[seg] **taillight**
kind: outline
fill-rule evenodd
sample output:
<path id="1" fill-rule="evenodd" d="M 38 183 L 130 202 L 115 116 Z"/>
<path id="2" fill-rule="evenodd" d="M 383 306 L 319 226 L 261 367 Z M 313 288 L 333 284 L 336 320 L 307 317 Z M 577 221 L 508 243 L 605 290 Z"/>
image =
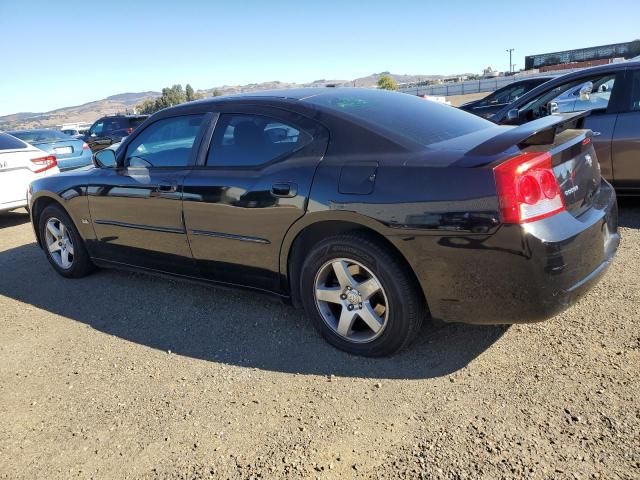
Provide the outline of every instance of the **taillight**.
<path id="1" fill-rule="evenodd" d="M 90 148 L 87 143 L 83 143 L 82 149 L 85 150 L 89 150 Z"/>
<path id="2" fill-rule="evenodd" d="M 40 173 L 49 169 L 53 168 L 57 166 L 57 160 L 55 156 L 51 155 L 50 156 L 42 157 L 31 159 L 31 162 L 36 166 L 36 170 L 34 170 L 34 173 Z"/>
<path id="3" fill-rule="evenodd" d="M 134 129 L 130 127 L 130 128 L 127 129 L 127 133 L 130 134 L 132 133 Z"/>
<path id="4" fill-rule="evenodd" d="M 555 214 L 565 209 L 558 183 L 552 169 L 552 159 L 550 153 L 525 152 L 495 167 L 494 172 L 503 223 L 523 223 L 538 220 Z"/>

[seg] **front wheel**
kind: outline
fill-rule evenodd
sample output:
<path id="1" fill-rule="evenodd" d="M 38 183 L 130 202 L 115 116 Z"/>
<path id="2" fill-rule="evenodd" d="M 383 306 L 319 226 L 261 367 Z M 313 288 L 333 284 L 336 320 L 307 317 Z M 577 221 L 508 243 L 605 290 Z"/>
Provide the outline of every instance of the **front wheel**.
<path id="1" fill-rule="evenodd" d="M 385 356 L 398 352 L 414 339 L 426 314 L 423 297 L 415 278 L 398 255 L 380 242 L 366 235 L 350 234 L 330 238 L 321 242 L 312 249 L 302 267 L 301 284 L 301 296 L 306 311 L 315 326 L 329 343 L 349 353 L 366 356 Z"/>
<path id="2" fill-rule="evenodd" d="M 63 276 L 71 278 L 78 278 L 86 275 L 92 271 L 94 267 L 91 261 L 83 241 L 70 217 L 62 208 L 56 205 L 50 205 L 44 209 L 39 219 L 39 226 L 40 238 L 48 260 L 55 270 Z"/>

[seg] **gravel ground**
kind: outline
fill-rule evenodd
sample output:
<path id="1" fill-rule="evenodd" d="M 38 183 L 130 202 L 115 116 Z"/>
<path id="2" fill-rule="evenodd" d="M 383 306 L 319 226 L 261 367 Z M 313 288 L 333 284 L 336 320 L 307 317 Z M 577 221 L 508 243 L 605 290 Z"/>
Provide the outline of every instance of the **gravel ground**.
<path id="1" fill-rule="evenodd" d="M 212 478 L 439 478 L 640 479 L 640 278 L 640 201 L 621 203 L 622 245 L 616 260 L 600 284 L 573 309 L 545 323 L 511 328 L 437 324 L 425 329 L 409 350 L 393 358 L 375 360 L 352 357 L 333 349 L 317 336 L 301 313 L 260 295 L 198 286 L 137 274 L 103 271 L 82 280 L 65 280 L 55 274 L 36 245 L 27 217 L 16 213 L 0 216 L 0 479 L 104 478 L 181 479 Z"/>

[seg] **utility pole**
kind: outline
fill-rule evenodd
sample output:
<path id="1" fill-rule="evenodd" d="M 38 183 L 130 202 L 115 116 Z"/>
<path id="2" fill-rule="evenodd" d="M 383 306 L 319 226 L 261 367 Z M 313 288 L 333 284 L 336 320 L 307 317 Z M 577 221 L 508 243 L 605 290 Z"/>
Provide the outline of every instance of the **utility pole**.
<path id="1" fill-rule="evenodd" d="M 511 49 L 506 49 L 506 53 L 507 51 L 509 54 L 509 72 L 512 73 L 513 71 L 512 57 L 512 53 L 515 49 L 513 48 L 509 48 Z"/>

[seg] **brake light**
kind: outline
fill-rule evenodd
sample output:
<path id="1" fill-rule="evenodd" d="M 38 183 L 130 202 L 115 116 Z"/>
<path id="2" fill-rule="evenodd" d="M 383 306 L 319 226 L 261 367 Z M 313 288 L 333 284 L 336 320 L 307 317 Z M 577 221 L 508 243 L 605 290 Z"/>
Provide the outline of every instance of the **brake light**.
<path id="1" fill-rule="evenodd" d="M 130 134 L 132 133 L 134 129 L 130 127 L 130 128 L 127 129 L 127 133 Z"/>
<path id="2" fill-rule="evenodd" d="M 551 154 L 535 152 L 525 152 L 501 164 L 494 168 L 494 174 L 498 195 L 502 219 L 503 223 L 523 223 L 530 222 L 551 216 L 565 209 L 557 180 L 553 172 Z"/>
<path id="3" fill-rule="evenodd" d="M 51 155 L 50 156 L 42 157 L 31 159 L 31 162 L 36 166 L 36 170 L 34 170 L 34 173 L 40 173 L 55 167 L 57 166 L 57 160 L 55 156 Z"/>
<path id="4" fill-rule="evenodd" d="M 83 143 L 82 150 L 89 150 L 90 148 L 87 143 Z"/>

